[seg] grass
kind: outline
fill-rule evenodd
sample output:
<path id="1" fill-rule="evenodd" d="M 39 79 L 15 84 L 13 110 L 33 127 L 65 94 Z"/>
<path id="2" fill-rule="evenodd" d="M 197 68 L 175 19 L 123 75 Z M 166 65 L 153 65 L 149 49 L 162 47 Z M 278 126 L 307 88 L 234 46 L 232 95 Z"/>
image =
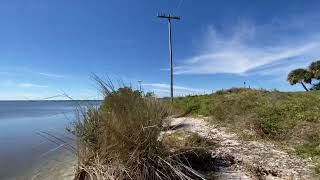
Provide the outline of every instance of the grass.
<path id="1" fill-rule="evenodd" d="M 99 179 L 192 179 L 198 177 L 197 173 L 182 161 L 185 159 L 181 156 L 181 151 L 178 155 L 168 149 L 158 138 L 166 123 L 166 119 L 169 113 L 167 106 L 163 103 L 152 97 L 142 95 L 139 91 L 135 91 L 127 87 L 115 89 L 111 82 L 105 83 L 97 78 L 97 80 L 105 96 L 105 99 L 100 107 L 96 108 L 90 108 L 81 114 L 72 131 L 77 138 L 79 143 L 78 150 L 79 168 L 78 179 L 82 179 L 86 178 L 94 180 Z"/>
<path id="2" fill-rule="evenodd" d="M 320 172 L 320 141 L 320 91 L 306 92 L 286 92 L 259 90 L 240 88 L 235 88 L 227 90 L 222 90 L 212 94 L 207 95 L 180 97 L 175 99 L 173 105 L 177 112 L 183 115 L 199 115 L 210 116 L 210 122 L 228 127 L 239 134 L 244 138 L 249 139 L 262 139 L 294 147 L 297 153 L 305 157 L 311 157 L 314 161 L 316 165 L 316 171 Z"/>
<path id="3" fill-rule="evenodd" d="M 193 166 L 190 162 L 198 163 L 203 161 L 194 157 L 206 157 L 208 151 L 201 151 L 215 146 L 195 133 L 177 132 L 169 135 L 159 140 L 160 135 L 166 128 L 168 114 L 180 114 L 181 116 L 194 115 L 210 116 L 209 122 L 228 127 L 246 139 L 262 139 L 294 147 L 296 153 L 304 157 L 311 157 L 315 165 L 315 171 L 320 174 L 320 92 L 290 93 L 283 92 L 236 88 L 221 91 L 208 95 L 180 97 L 175 99 L 173 104 L 146 95 L 127 87 L 115 89 L 111 82 L 105 83 L 97 78 L 97 80 L 105 96 L 102 106 L 89 108 L 81 113 L 71 132 L 76 136 L 78 141 L 79 177 L 86 177 L 93 180 L 100 179 L 193 179 L 199 177 L 198 173 L 190 167 L 200 167 L 199 165 Z"/>
<path id="4" fill-rule="evenodd" d="M 190 132 L 180 131 L 178 131 L 171 134 L 164 136 L 163 140 L 162 141 L 166 147 L 167 146 L 169 149 L 176 150 L 186 149 L 199 148 L 210 148 L 214 147 L 214 143 L 203 137 L 202 137 L 196 133 Z"/>

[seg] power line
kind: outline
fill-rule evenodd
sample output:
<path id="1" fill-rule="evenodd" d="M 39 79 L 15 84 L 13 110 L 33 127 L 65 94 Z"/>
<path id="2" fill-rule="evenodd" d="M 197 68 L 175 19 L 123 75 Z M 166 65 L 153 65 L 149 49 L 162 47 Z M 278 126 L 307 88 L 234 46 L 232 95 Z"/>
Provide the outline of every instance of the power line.
<path id="1" fill-rule="evenodd" d="M 172 36 L 171 25 L 171 21 L 172 19 L 179 20 L 180 20 L 180 17 L 176 16 L 171 16 L 170 14 L 168 15 L 160 15 L 156 16 L 159 18 L 163 18 L 168 20 L 169 34 L 169 50 L 170 66 L 170 91 L 171 101 L 173 101 L 173 59 L 172 42 Z"/>

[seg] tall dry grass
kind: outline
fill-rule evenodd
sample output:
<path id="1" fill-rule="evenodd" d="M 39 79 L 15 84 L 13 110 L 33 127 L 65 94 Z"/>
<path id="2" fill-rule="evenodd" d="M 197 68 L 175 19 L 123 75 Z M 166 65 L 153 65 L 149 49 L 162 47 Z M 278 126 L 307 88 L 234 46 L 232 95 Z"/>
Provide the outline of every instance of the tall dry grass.
<path id="1" fill-rule="evenodd" d="M 111 82 L 106 83 L 98 78 L 96 79 L 104 94 L 105 98 L 101 106 L 97 108 L 93 107 L 82 113 L 78 120 L 74 126 L 74 133 L 78 140 L 78 144 L 79 172 L 78 179 L 91 179 L 95 180 L 110 179 L 187 179 L 202 178 L 199 174 L 188 166 L 183 163 L 181 154 L 177 155 L 170 153 L 158 138 L 161 132 L 164 128 L 168 114 L 168 108 L 156 99 L 143 96 L 139 91 L 135 91 L 127 87 L 116 89 Z"/>

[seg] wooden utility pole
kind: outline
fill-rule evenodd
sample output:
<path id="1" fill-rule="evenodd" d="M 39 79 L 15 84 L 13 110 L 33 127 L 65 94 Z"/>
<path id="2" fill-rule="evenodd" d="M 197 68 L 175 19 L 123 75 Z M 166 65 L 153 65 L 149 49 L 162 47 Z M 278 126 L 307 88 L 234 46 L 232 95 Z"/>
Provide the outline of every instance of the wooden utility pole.
<path id="1" fill-rule="evenodd" d="M 172 42 L 172 38 L 171 23 L 171 19 L 181 20 L 179 19 L 181 18 L 177 16 L 165 15 L 159 15 L 156 17 L 160 18 L 164 18 L 168 20 L 169 34 L 169 50 L 170 66 L 170 91 L 171 101 L 173 101 L 173 59 Z"/>

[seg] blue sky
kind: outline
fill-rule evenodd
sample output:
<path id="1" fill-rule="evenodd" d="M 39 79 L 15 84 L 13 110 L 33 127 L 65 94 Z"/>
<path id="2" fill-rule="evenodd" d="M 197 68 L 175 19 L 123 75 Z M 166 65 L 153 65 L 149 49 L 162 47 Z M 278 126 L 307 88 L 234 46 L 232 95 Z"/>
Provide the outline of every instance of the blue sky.
<path id="1" fill-rule="evenodd" d="M 139 80 L 143 80 L 143 89 L 153 91 L 160 96 L 169 96 L 169 62 L 168 57 L 167 22 L 162 19 L 155 18 L 158 12 L 169 13 L 182 16 L 181 21 L 173 23 L 173 27 L 175 79 L 175 95 L 194 94 L 214 91 L 219 89 L 243 86 L 244 81 L 253 88 L 278 89 L 284 91 L 299 91 L 304 90 L 299 86 L 290 86 L 286 81 L 286 75 L 292 69 L 299 67 L 306 67 L 312 61 L 320 58 L 320 12 L 320 1 L 281 0 L 267 1 L 225 0 L 221 1 L 205 0 L 200 1 L 188 0 L 77 0 L 1 0 L 0 5 L 0 100 L 33 99 L 41 99 L 65 93 L 75 99 L 94 99 L 99 98 L 98 88 L 92 79 L 90 74 L 95 73 L 103 78 L 108 76 L 116 80 L 121 80 L 137 88 Z M 60 99 L 63 97 L 56 97 L 52 99 Z"/>

